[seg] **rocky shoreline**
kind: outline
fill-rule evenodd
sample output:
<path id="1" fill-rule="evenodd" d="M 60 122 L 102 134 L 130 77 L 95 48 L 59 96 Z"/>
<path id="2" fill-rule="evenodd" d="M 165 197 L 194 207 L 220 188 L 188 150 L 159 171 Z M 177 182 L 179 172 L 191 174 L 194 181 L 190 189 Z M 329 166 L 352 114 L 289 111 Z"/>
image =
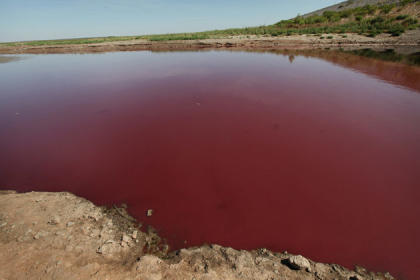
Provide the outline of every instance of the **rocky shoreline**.
<path id="1" fill-rule="evenodd" d="M 197 279 L 271 279 L 294 280 L 303 279 L 326 280 L 376 280 L 395 279 L 388 273 L 372 273 L 361 267 L 356 266 L 354 270 L 349 270 L 339 265 L 318 263 L 299 255 L 293 255 L 286 252 L 277 253 L 264 249 L 250 251 L 228 248 L 217 245 L 207 245 L 172 251 L 152 229 L 144 231 L 141 225 L 127 213 L 125 205 L 108 208 L 96 206 L 89 201 L 69 193 L 57 193 L 39 192 L 17 193 L 13 191 L 0 191 L 0 279 Z"/>
<path id="2" fill-rule="evenodd" d="M 298 35 L 275 37 L 241 36 L 234 36 L 218 39 L 191 40 L 185 41 L 150 41 L 142 39 L 134 40 L 108 42 L 104 43 L 61 45 L 28 45 L 22 44 L 14 45 L 0 44 L 0 54 L 43 54 L 66 53 L 91 53 L 121 51 L 136 51 L 143 50 L 160 51 L 183 50 L 218 49 L 253 50 L 277 49 L 357 49 L 370 48 L 380 50 L 392 48 L 401 53 L 410 53 L 420 51 L 420 30 L 411 30 L 398 37 L 393 37 L 388 34 L 382 34 L 372 38 L 356 34 L 335 34 L 313 35 Z"/>

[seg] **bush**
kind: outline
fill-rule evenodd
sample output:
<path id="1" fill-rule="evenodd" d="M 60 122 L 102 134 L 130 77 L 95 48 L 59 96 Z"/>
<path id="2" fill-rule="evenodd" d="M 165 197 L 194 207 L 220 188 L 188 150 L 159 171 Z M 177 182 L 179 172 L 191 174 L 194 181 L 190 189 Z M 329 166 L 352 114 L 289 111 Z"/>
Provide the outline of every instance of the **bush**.
<path id="1" fill-rule="evenodd" d="M 399 24 L 394 24 L 396 25 L 391 26 L 388 32 L 389 33 L 393 36 L 399 36 L 404 32 L 404 28 L 403 26 Z"/>
<path id="2" fill-rule="evenodd" d="M 350 10 L 345 10 L 340 12 L 339 14 L 340 18 L 347 18 L 351 16 L 352 12 L 352 10 L 348 9 Z"/>
<path id="3" fill-rule="evenodd" d="M 395 6 L 395 4 L 389 4 L 385 5 L 382 5 L 380 8 L 381 12 L 384 14 L 388 14 Z"/>
<path id="4" fill-rule="evenodd" d="M 301 25 L 305 24 L 305 19 L 303 17 L 299 16 L 295 18 L 294 21 L 295 24 Z"/>
<path id="5" fill-rule="evenodd" d="M 401 23 L 405 26 L 416 25 L 418 22 L 418 20 L 413 18 L 409 18 L 407 19 Z"/>
<path id="6" fill-rule="evenodd" d="M 371 24 L 375 24 L 382 23 L 386 20 L 382 17 L 378 16 L 379 17 L 376 17 L 370 20 Z"/>
<path id="7" fill-rule="evenodd" d="M 396 20 L 403 20 L 409 18 L 409 15 L 398 15 L 396 18 Z"/>

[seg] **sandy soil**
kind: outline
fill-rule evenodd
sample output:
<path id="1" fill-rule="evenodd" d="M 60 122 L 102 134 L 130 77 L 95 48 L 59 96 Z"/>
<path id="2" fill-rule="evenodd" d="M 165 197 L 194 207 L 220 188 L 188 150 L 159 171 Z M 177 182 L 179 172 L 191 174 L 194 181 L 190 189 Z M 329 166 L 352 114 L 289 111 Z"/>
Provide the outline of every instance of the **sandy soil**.
<path id="1" fill-rule="evenodd" d="M 263 249 L 252 251 L 240 251 L 215 245 L 190 248 L 168 253 L 168 248 L 152 230 L 142 231 L 141 225 L 126 213 L 126 206 L 109 208 L 99 207 L 84 199 L 68 193 L 48 193 L 42 192 L 16 193 L 12 191 L 0 191 L 0 279 L 150 279 L 272 279 L 293 280 L 304 279 L 333 280 L 364 280 L 395 279 L 388 273 L 373 273 L 357 266 L 353 272 L 338 265 L 331 265 L 319 263 L 286 252 L 276 253 Z"/>
<path id="2" fill-rule="evenodd" d="M 0 54 L 12 54 L 29 53 L 33 54 L 50 53 L 92 53 L 97 52 L 120 51 L 153 50 L 157 51 L 199 49 L 242 49 L 246 50 L 259 49 L 293 49 L 338 48 L 351 49 L 364 48 L 383 49 L 392 48 L 403 53 L 418 51 L 420 50 L 420 29 L 408 31 L 399 37 L 393 37 L 387 34 L 383 34 L 373 38 L 355 34 L 329 34 L 321 35 L 325 38 L 321 40 L 319 35 L 299 35 L 276 37 L 237 36 L 221 39 L 213 39 L 182 41 L 164 41 L 166 42 L 141 40 L 121 41 L 93 44 L 63 45 L 35 46 L 14 46 L 0 45 Z M 328 36 L 333 36 L 333 39 L 327 39 Z"/>

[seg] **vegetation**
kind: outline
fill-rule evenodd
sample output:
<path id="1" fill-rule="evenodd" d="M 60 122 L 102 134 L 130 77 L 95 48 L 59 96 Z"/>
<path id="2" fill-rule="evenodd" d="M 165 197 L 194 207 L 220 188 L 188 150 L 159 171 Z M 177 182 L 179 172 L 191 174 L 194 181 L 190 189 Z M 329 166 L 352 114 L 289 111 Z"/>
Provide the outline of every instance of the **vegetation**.
<path id="1" fill-rule="evenodd" d="M 344 52 L 366 57 L 368 57 L 382 60 L 387 61 L 400 62 L 412 65 L 420 65 L 420 52 L 415 53 L 406 55 L 397 53 L 393 50 L 391 49 L 383 51 L 375 51 L 371 49 L 361 49 L 363 50 L 359 50 L 345 51 Z"/>
<path id="2" fill-rule="evenodd" d="M 137 37 L 143 39 L 147 39 L 151 41 L 158 41 L 177 40 L 195 40 L 208 39 L 211 37 L 207 34 L 201 33 L 185 33 L 181 34 L 172 34 L 154 35 Z"/>
<path id="3" fill-rule="evenodd" d="M 407 30 L 419 28 L 418 20 L 405 14 L 397 14 L 407 4 L 419 5 L 419 0 L 402 0 L 399 5 L 393 4 L 382 5 L 380 6 L 371 5 L 338 11 L 326 11 L 321 15 L 314 15 L 306 17 L 298 16 L 292 19 L 287 20 L 283 20 L 273 25 L 208 31 L 204 32 L 154 35 L 115 37 L 90 38 L 61 40 L 36 41 L 16 43 L 5 43 L 10 46 L 17 45 L 30 45 L 34 46 L 45 45 L 77 44 L 96 43 L 142 39 L 153 41 L 180 40 L 192 40 L 214 38 L 221 38 L 229 36 L 243 35 L 249 37 L 250 35 L 265 36 L 287 36 L 297 34 L 312 34 L 320 36 L 323 34 L 340 33 L 354 33 L 374 37 L 379 34 L 383 33 L 387 33 L 393 36 L 399 36 Z"/>

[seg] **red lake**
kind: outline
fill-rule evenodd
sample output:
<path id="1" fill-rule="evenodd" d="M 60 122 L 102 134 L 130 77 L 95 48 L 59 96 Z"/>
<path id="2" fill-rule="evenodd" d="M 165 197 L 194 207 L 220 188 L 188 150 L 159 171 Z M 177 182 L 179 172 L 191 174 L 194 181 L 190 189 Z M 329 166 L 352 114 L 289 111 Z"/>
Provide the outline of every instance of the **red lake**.
<path id="1" fill-rule="evenodd" d="M 122 52 L 98 54 L 46 55 L 24 55 L 18 60 L 0 64 L 0 188 L 24 191 L 69 191 L 101 205 L 127 203 L 129 212 L 144 224 L 153 226 L 170 244 L 172 249 L 211 243 L 242 249 L 265 248 L 305 255 L 313 260 L 340 264 L 351 268 L 356 264 L 378 271 L 389 271 L 397 278 L 414 280 L 420 273 L 420 96 L 419 67 L 406 66 L 343 54 L 343 58 L 329 59 L 329 55 L 310 55 L 216 51 L 203 52 Z M 154 209 L 153 216 L 146 217 L 146 209 Z"/>

